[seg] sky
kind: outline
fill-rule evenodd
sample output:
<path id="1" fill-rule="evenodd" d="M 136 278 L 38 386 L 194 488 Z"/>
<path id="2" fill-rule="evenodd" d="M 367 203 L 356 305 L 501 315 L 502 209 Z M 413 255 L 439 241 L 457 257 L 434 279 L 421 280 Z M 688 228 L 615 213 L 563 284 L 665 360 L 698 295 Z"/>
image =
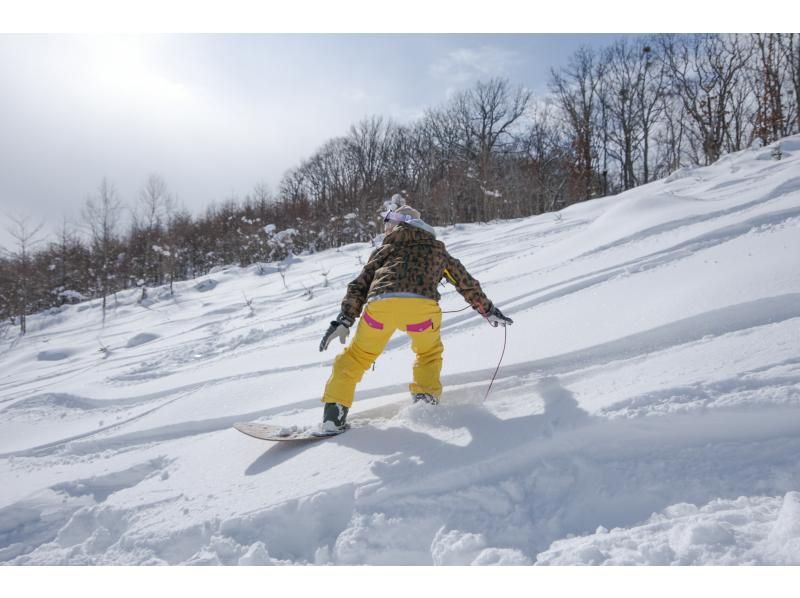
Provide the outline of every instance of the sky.
<path id="1" fill-rule="evenodd" d="M 331 138 L 346 133 L 351 124 L 371 115 L 383 115 L 403 124 L 415 120 L 428 108 L 443 104 L 453 93 L 492 77 L 504 77 L 541 95 L 546 94 L 549 69 L 564 64 L 580 45 L 603 47 L 619 36 L 610 34 L 30 34 L 0 34 L 0 132 L 0 203 L 6 213 L 47 218 L 46 230 L 56 230 L 64 217 L 76 219 L 86 199 L 106 176 L 124 203 L 133 204 L 150 173 L 160 174 L 178 201 L 196 215 L 213 202 L 246 195 L 260 182 L 276 192 L 282 176 Z"/>
<path id="2" fill-rule="evenodd" d="M 563 66 L 580 46 L 604 47 L 619 37 L 651 31 L 712 31 L 779 30 L 784 21 L 775 16 L 715 10 L 690 0 L 672 0 L 668 9 L 651 16 L 636 0 L 578 1 L 527 6 L 514 0 L 404 0 L 403 4 L 356 0 L 299 0 L 262 6 L 249 0 L 226 0 L 223 8 L 213 0 L 70 0 L 27 0 L 22 4 L 1 0 L 3 19 L 0 23 L 0 249 L 14 244 L 8 233 L 9 214 L 44 222 L 43 235 L 53 234 L 65 217 L 76 221 L 87 198 L 106 177 L 124 203 L 133 206 L 150 173 L 160 174 L 179 203 L 198 216 L 213 202 L 246 195 L 262 183 L 275 192 L 283 175 L 312 155 L 327 139 L 346 134 L 351 125 L 366 117 L 380 115 L 401 123 L 411 122 L 429 108 L 443 104 L 454 93 L 494 76 L 531 89 L 540 100 L 546 92 L 550 68 Z"/>

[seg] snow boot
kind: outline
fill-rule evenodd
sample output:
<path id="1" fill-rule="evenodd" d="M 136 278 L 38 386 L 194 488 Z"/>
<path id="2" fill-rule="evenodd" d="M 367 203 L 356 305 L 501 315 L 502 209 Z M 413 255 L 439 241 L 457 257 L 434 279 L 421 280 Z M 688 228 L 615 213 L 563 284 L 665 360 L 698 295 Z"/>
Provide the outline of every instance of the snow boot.
<path id="1" fill-rule="evenodd" d="M 412 395 L 413 403 L 423 402 L 432 405 L 438 405 L 439 401 L 438 398 L 428 393 L 417 393 Z"/>
<path id="2" fill-rule="evenodd" d="M 328 403 L 326 402 L 324 406 L 323 418 L 323 422 L 322 426 L 324 431 L 333 433 L 342 431 L 347 428 L 346 419 L 349 409 L 341 404 L 335 403 Z"/>

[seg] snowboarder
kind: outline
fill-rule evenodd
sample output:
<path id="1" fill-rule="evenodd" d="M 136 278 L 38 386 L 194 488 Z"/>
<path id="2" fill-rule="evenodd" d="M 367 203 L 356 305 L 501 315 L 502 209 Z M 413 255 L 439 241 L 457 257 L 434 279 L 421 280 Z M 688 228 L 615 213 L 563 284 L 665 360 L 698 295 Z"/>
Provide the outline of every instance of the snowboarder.
<path id="1" fill-rule="evenodd" d="M 374 251 L 358 276 L 349 284 L 338 317 L 331 322 L 320 343 L 320 351 L 325 351 L 335 337 L 344 345 L 352 324 L 361 316 L 353 342 L 334 360 L 332 372 L 324 391 L 323 431 L 334 433 L 344 429 L 348 411 L 352 404 L 357 383 L 380 354 L 395 331 L 402 330 L 408 333 L 416 359 L 413 368 L 413 382 L 409 387 L 413 401 L 437 404 L 442 391 L 440 379 L 443 348 L 440 336 L 442 314 L 438 302 L 440 298 L 437 287 L 443 277 L 452 283 L 469 304 L 494 326 L 513 324 L 486 296 L 478 283 L 458 260 L 449 255 L 443 242 L 436 239 L 434 229 L 422 220 L 420 212 L 407 205 L 403 197 L 398 194 L 392 197 L 389 209 L 384 215 L 385 237 L 380 247 Z"/>

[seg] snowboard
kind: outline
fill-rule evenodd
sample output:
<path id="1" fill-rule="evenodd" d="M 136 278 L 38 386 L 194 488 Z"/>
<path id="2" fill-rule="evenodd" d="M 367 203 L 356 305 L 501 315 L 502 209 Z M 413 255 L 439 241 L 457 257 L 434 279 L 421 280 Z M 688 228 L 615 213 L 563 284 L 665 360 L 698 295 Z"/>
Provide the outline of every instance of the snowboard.
<path id="1" fill-rule="evenodd" d="M 322 431 L 321 426 L 281 426 L 264 423 L 254 422 L 241 422 L 233 424 L 233 427 L 240 432 L 249 436 L 263 440 L 272 441 L 305 441 L 318 440 L 337 436 L 347 430 L 347 427 L 339 432 L 328 432 Z"/>

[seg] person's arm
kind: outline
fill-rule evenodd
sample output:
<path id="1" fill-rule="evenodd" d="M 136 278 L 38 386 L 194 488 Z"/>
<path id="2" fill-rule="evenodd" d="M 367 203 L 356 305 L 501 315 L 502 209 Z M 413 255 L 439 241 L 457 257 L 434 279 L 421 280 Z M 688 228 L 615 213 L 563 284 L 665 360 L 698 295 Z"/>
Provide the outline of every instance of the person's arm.
<path id="1" fill-rule="evenodd" d="M 340 314 L 349 320 L 351 324 L 360 316 L 363 306 L 367 299 L 368 292 L 376 272 L 383 264 L 391 248 L 387 244 L 373 251 L 367 263 L 362 269 L 361 273 L 352 281 L 348 285 L 346 294 L 342 302 Z"/>
<path id="2" fill-rule="evenodd" d="M 473 308 L 484 316 L 491 325 L 495 327 L 513 324 L 513 320 L 504 315 L 488 298 L 482 290 L 479 282 L 473 277 L 469 273 L 460 261 L 446 253 L 447 263 L 445 275 L 463 297 Z"/>
<path id="3" fill-rule="evenodd" d="M 388 252 L 387 246 L 382 246 L 373 252 L 358 277 L 348 284 L 347 292 L 341 306 L 341 311 L 335 320 L 331 322 L 320 343 L 319 350 L 325 351 L 334 338 L 339 338 L 341 344 L 345 343 L 351 326 L 360 315 L 376 271 L 383 263 Z"/>
<path id="4" fill-rule="evenodd" d="M 492 307 L 492 303 L 484 293 L 477 279 L 471 276 L 467 270 L 459 260 L 453 257 L 449 253 L 445 253 L 447 261 L 446 271 L 445 275 L 467 302 L 477 311 L 484 315 L 488 314 Z"/>

